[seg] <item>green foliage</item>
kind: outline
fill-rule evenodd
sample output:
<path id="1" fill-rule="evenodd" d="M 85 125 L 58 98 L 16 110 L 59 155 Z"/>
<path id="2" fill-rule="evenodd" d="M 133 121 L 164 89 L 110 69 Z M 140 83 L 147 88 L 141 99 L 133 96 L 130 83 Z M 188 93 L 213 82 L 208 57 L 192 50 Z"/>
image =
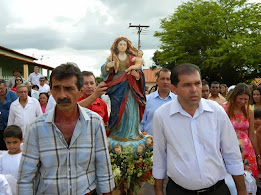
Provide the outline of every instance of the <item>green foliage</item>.
<path id="1" fill-rule="evenodd" d="M 229 85 L 258 77 L 260 72 L 261 60 L 261 3 L 249 3 L 245 0 L 224 0 L 212 1 L 194 0 L 183 4 L 170 16 L 161 20 L 161 32 L 155 32 L 154 36 L 159 37 L 161 41 L 160 49 L 155 52 L 153 58 L 155 64 L 171 69 L 178 64 L 189 62 L 198 65 L 201 69 L 202 73 L 202 77 L 210 81 L 216 80 Z"/>
<path id="2" fill-rule="evenodd" d="M 96 77 L 96 81 L 99 83 L 101 83 L 103 81 L 102 77 Z"/>

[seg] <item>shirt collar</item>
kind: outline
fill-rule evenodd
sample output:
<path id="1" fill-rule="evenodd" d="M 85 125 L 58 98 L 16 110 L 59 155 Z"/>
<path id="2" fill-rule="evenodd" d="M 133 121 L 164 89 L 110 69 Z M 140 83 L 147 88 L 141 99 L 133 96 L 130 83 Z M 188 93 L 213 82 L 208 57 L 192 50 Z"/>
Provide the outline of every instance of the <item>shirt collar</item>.
<path id="1" fill-rule="evenodd" d="M 34 104 L 34 103 L 31 97 L 27 96 L 27 100 L 26 105 L 29 104 Z M 20 104 L 19 100 L 19 96 L 16 101 L 13 102 L 14 105 L 19 105 Z"/>
<path id="2" fill-rule="evenodd" d="M 178 98 L 177 98 L 173 100 L 171 104 L 170 112 L 170 116 L 175 114 L 178 113 L 183 114 L 181 115 L 191 116 L 183 109 L 178 101 Z M 211 101 L 209 100 L 207 100 L 203 98 L 202 97 L 199 103 L 199 105 L 193 117 L 196 117 L 204 112 L 204 111 L 209 112 L 213 112 L 213 109 L 208 105 L 207 101 Z"/>
<path id="3" fill-rule="evenodd" d="M 85 121 L 90 120 L 90 118 L 88 114 L 86 113 L 86 109 L 82 107 L 77 104 L 79 111 L 80 115 L 79 118 L 85 120 Z M 56 105 L 54 108 L 47 112 L 47 116 L 45 120 L 45 122 L 52 122 L 54 121 L 55 111 Z"/>
<path id="4" fill-rule="evenodd" d="M 154 93 L 153 91 L 154 97 L 155 98 L 159 97 L 159 98 L 163 99 L 164 98 L 161 98 L 158 92 L 158 91 L 157 89 Z M 170 90 L 169 93 L 167 97 L 165 99 L 166 99 L 170 97 L 172 99 L 173 99 L 172 94 L 171 96 L 172 92 Z"/>

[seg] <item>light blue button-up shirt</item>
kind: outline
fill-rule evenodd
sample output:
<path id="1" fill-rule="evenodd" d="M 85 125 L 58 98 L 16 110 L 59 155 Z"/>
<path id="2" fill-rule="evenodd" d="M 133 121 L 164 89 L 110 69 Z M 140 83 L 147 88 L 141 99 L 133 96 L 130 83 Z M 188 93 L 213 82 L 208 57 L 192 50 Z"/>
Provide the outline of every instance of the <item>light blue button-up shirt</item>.
<path id="1" fill-rule="evenodd" d="M 201 99 L 198 107 L 193 116 L 190 115 L 182 108 L 177 99 L 176 99 L 158 108 L 154 115 L 153 132 L 154 134 L 153 139 L 154 143 L 153 152 L 153 176 L 157 179 L 163 179 L 166 173 L 171 179 L 184 188 L 191 190 L 196 190 L 210 187 L 219 181 L 225 178 L 227 172 L 232 175 L 244 175 L 244 169 L 241 155 L 235 131 L 227 115 L 222 107 L 215 102 L 210 100 Z"/>
<path id="2" fill-rule="evenodd" d="M 153 129 L 152 131 L 153 125 L 153 117 L 154 113 L 159 107 L 168 102 L 176 98 L 176 96 L 174 93 L 170 92 L 168 96 L 165 99 L 161 98 L 157 89 L 157 91 L 154 92 L 146 96 L 146 105 L 142 121 L 141 120 L 140 130 L 146 132 L 151 135 L 153 134 Z"/>
<path id="3" fill-rule="evenodd" d="M 18 194 L 58 194 L 62 195 L 85 194 L 98 187 L 102 193 L 111 192 L 115 186 L 112 173 L 109 153 L 107 148 L 106 135 L 102 119 L 99 115 L 89 110 L 79 106 L 79 110 L 80 116 L 77 122 L 69 146 L 66 142 L 63 135 L 54 122 L 55 110 L 54 108 L 37 119 L 28 128 L 24 142 L 17 183 L 18 183 Z"/>

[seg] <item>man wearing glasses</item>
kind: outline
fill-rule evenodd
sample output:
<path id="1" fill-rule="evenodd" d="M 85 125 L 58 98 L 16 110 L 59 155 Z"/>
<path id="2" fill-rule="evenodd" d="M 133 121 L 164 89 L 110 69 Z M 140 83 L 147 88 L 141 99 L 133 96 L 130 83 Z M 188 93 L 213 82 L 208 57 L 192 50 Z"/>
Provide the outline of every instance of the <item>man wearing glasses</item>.
<path id="1" fill-rule="evenodd" d="M 49 85 L 45 83 L 45 77 L 40 77 L 38 87 L 39 85 L 39 91 L 38 89 L 39 93 L 49 93 L 50 91 L 50 86 Z"/>
<path id="2" fill-rule="evenodd" d="M 40 105 L 39 101 L 37 99 L 29 97 L 28 94 L 28 87 L 24 84 L 22 84 L 17 86 L 17 93 L 19 98 L 11 104 L 10 109 L 8 121 L 8 125 L 15 125 L 19 126 L 22 130 L 24 137 L 26 126 L 28 125 L 38 117 L 42 115 L 43 114 Z"/>

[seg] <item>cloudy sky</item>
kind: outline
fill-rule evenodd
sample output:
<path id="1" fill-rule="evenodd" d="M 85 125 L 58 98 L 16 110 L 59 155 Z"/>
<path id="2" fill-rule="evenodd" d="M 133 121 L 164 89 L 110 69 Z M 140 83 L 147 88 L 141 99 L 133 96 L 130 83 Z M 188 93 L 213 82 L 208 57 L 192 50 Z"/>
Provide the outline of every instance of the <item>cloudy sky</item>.
<path id="1" fill-rule="evenodd" d="M 15 50 L 24 54 L 38 58 L 38 62 L 54 67 L 64 62 L 76 62 L 82 70 L 89 70 L 94 72 L 96 76 L 100 76 L 100 67 L 105 61 L 109 54 L 109 50 L 115 38 L 119 35 L 126 35 L 133 43 L 137 47 L 138 39 L 137 30 L 134 28 L 128 28 L 129 24 L 138 25 L 138 24 L 151 26 L 141 35 L 141 48 L 144 52 L 144 57 L 146 64 L 145 68 L 150 67 L 152 63 L 151 58 L 155 50 L 158 49 L 160 43 L 158 39 L 153 36 L 154 32 L 159 29 L 161 19 L 173 13 L 178 6 L 188 0 L 165 0 L 161 1 L 157 0 L 94 0 L 47 0 L 43 1 L 29 0 L 0 0 L 0 45 Z"/>

